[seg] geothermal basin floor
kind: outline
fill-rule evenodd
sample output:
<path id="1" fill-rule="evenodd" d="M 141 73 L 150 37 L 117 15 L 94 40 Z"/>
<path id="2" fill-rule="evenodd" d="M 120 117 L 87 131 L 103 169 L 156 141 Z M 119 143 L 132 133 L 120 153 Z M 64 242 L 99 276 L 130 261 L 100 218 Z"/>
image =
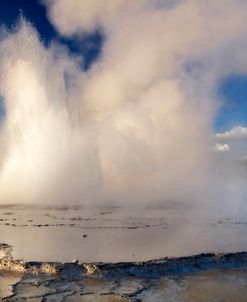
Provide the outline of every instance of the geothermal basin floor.
<path id="1" fill-rule="evenodd" d="M 152 301 L 157 302 L 161 301 L 172 302 L 209 302 L 214 301 L 231 302 L 235 301 L 242 302 L 247 302 L 247 253 L 221 255 L 205 254 L 190 257 L 156 260 L 143 263 L 87 264 L 73 263 L 57 264 L 26 263 L 24 272 L 18 272 L 0 271 L 0 300 L 12 302 L 17 301 L 40 302 L 49 301 L 74 302 L 78 301 L 113 302 L 121 301 L 138 302 Z M 41 266 L 57 268 L 52 273 L 47 270 L 40 271 Z M 230 268 L 234 266 L 239 269 Z"/>
<path id="2" fill-rule="evenodd" d="M 68 262 L 74 259 L 85 262 L 147 261 L 151 259 L 158 259 L 164 257 L 179 257 L 209 252 L 220 253 L 228 253 L 242 251 L 247 251 L 247 221 L 245 217 L 224 214 L 220 216 L 221 212 L 210 211 L 210 215 L 204 211 L 197 211 L 179 204 L 171 203 L 163 207 L 138 209 L 134 208 L 107 207 L 95 208 L 71 207 L 38 207 L 26 205 L 8 205 L 0 207 L 0 241 L 8 244 L 14 247 L 13 254 L 14 258 L 29 261 L 49 261 Z"/>
<path id="3" fill-rule="evenodd" d="M 11 259 L 23 259 L 24 266 L 31 267 L 21 272 L 2 270 L 0 274 L 0 297 L 2 301 L 96 301 L 119 301 L 214 302 L 247 301 L 247 253 L 236 253 L 240 251 L 247 251 L 247 220 L 238 216 L 216 215 L 207 216 L 204 212 L 196 211 L 174 204 L 159 208 L 132 209 L 112 207 L 90 208 L 76 207 L 39 207 L 24 205 L 6 205 L 0 207 L 0 234 L 1 242 L 12 246 Z M 52 263 L 60 268 L 56 273 L 37 269 L 45 263 Z M 184 256 L 200 254 L 192 257 Z"/>

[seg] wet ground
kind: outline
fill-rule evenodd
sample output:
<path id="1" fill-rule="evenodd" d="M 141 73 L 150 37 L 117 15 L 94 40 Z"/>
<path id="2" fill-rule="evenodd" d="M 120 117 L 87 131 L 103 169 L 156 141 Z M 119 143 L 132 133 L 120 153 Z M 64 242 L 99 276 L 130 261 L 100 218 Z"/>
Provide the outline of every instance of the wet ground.
<path id="1" fill-rule="evenodd" d="M 241 251 L 247 251 L 247 220 L 234 216 L 214 216 L 214 210 L 208 218 L 205 212 L 197 212 L 179 205 L 168 204 L 167 207 L 138 209 L 134 208 L 115 208 L 107 207 L 101 208 L 63 207 L 57 208 L 26 206 L 0 206 L 0 240 L 14 246 L 14 257 L 19 259 L 41 261 L 56 261 L 67 262 L 76 259 L 85 262 L 101 261 L 106 262 L 133 261 L 143 261 L 165 257 L 178 257 L 208 252 L 220 252 L 225 253 Z"/>
<path id="2" fill-rule="evenodd" d="M 12 276 L 7 275 L 5 278 L 6 282 L 1 293 L 1 297 L 6 297 L 10 295 L 7 283 L 14 284 L 14 291 L 11 297 L 3 299 L 3 301 L 27 301 L 31 302 L 52 301 L 77 302 L 81 301 L 110 302 L 138 301 L 149 302 L 153 301 L 156 302 L 209 302 L 218 301 L 231 302 L 235 301 L 242 302 L 247 302 L 246 290 L 247 286 L 247 271 L 225 270 L 199 273 L 189 275 L 183 275 L 176 277 L 167 277 L 153 283 L 146 283 L 142 280 L 130 278 L 123 281 L 120 286 L 110 282 L 104 283 L 96 280 L 88 279 L 74 281 L 65 284 L 57 279 L 49 277 L 43 278 L 39 277 L 27 276 L 20 278 L 18 284 Z"/>
<path id="3" fill-rule="evenodd" d="M 112 302 L 130 301 L 135 302 L 205 302 L 247 302 L 247 253 L 222 255 L 206 254 L 190 257 L 155 260 L 143 263 L 117 263 L 111 264 L 101 263 L 89 264 L 77 263 L 43 263 L 33 262 L 23 264 L 23 272 L 14 272 L 16 261 L 13 260 L 12 272 L 2 270 L 0 274 L 0 300 L 12 302 L 16 301 L 39 302 L 50 301 L 73 302 L 81 301 Z M 42 270 L 42 267 L 53 267 L 54 271 Z"/>
<path id="4" fill-rule="evenodd" d="M 84 301 L 107 302 L 141 301 L 160 302 L 247 302 L 247 254 L 236 251 L 247 251 L 247 221 L 235 216 L 213 216 L 207 217 L 205 213 L 192 211 L 188 208 L 173 206 L 159 208 L 133 209 L 106 207 L 102 208 L 62 207 L 34 207 L 20 205 L 0 207 L 0 240 L 10 245 L 0 245 L 0 301 L 22 301 L 33 302 L 56 301 L 69 302 Z"/>

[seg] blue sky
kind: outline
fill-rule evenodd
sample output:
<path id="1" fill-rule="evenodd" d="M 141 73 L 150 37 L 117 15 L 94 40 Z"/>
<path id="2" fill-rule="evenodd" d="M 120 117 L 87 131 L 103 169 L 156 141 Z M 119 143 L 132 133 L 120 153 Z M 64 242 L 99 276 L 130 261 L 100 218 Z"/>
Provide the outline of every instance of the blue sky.
<path id="1" fill-rule="evenodd" d="M 71 38 L 67 38 L 61 37 L 53 26 L 49 21 L 46 15 L 47 12 L 45 7 L 35 0 L 0 0 L 0 24 L 12 29 L 21 14 L 35 26 L 44 44 L 47 45 L 53 40 L 63 44 L 67 46 L 71 53 L 82 56 L 84 60 L 81 67 L 86 70 L 90 68 L 91 64 L 96 60 L 100 53 L 104 39 L 102 34 L 100 31 L 96 31 L 90 34 L 85 34 L 79 37 L 75 36 Z M 214 124 L 214 128 L 216 132 L 222 132 L 234 127 L 235 125 L 247 126 L 247 76 L 239 74 L 232 74 L 221 81 L 216 87 L 216 94 L 221 101 L 222 99 L 222 107 L 219 111 Z"/>
<path id="2" fill-rule="evenodd" d="M 238 74 L 235 75 L 233 74 L 221 81 L 218 86 L 218 97 L 223 100 L 223 106 L 219 112 L 217 118 L 215 122 L 215 129 L 218 131 L 224 131 L 227 129 L 233 128 L 235 125 L 247 126 L 247 76 Z"/>
<path id="3" fill-rule="evenodd" d="M 103 42 L 103 37 L 99 31 L 97 31 L 91 34 L 86 34 L 82 36 L 69 39 L 60 36 L 57 32 L 53 26 L 49 21 L 46 15 L 46 7 L 40 4 L 39 1 L 33 0 L 0 0 L 0 21 L 1 25 L 5 24 L 4 25 L 11 29 L 16 23 L 21 14 L 30 22 L 33 24 L 39 33 L 42 40 L 45 45 L 49 44 L 53 40 L 66 45 L 72 53 L 82 55 L 84 59 L 84 62 L 82 68 L 87 69 L 89 68 L 92 62 L 96 59 L 100 52 L 101 47 Z"/>

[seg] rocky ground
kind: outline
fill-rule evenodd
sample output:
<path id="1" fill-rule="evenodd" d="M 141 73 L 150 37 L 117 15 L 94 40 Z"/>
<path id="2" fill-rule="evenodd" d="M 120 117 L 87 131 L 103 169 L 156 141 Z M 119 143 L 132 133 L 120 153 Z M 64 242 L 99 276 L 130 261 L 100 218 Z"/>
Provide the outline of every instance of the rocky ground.
<path id="1" fill-rule="evenodd" d="M 188 302 L 229 302 L 234 301 L 247 302 L 247 253 L 223 254 L 201 254 L 196 256 L 179 258 L 167 258 L 145 262 L 101 263 L 80 263 L 76 261 L 72 263 L 60 263 L 24 262 L 13 259 L 9 245 L 1 244 L 0 275 L 0 300 L 12 302 L 17 301 L 36 302 L 51 301 L 74 302 L 86 301 L 104 302 L 145 301 Z"/>

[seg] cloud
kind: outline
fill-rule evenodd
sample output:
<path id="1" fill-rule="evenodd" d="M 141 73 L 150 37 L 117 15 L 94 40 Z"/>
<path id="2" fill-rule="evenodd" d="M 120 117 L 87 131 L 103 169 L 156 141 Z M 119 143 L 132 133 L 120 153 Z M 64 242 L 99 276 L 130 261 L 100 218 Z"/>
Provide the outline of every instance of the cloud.
<path id="1" fill-rule="evenodd" d="M 103 1 L 95 0 L 86 0 L 82 1 L 72 0 L 71 1 L 65 0 L 55 1 L 57 0 L 42 0 L 48 6 L 49 10 L 49 16 L 51 20 L 59 29 L 64 35 L 72 35 L 82 31 L 86 31 L 88 32 L 96 29 L 103 24 L 111 22 L 114 18 L 124 7 L 128 6 L 132 3 L 133 7 L 133 1 L 129 0 L 107 0 Z M 138 0 L 136 2 L 140 3 L 142 1 Z"/>
<path id="2" fill-rule="evenodd" d="M 223 144 L 217 143 L 215 146 L 215 150 L 219 152 L 223 152 L 222 153 L 230 151 L 230 148 L 228 144 Z"/>
<path id="3" fill-rule="evenodd" d="M 216 138 L 221 139 L 226 139 L 243 138 L 247 138 L 247 128 L 239 126 L 237 126 L 235 127 L 229 131 L 227 131 L 223 133 L 218 133 L 216 134 Z"/>

